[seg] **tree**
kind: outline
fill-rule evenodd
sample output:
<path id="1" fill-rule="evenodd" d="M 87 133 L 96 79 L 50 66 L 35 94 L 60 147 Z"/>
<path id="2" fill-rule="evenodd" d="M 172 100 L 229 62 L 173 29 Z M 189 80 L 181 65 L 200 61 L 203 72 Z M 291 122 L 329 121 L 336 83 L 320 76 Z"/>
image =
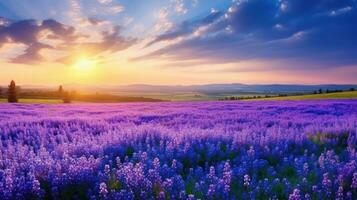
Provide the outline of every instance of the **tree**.
<path id="1" fill-rule="evenodd" d="M 355 91 L 355 88 L 350 88 L 350 91 Z M 1 91 L 0 93 L 1 95 Z"/>
<path id="2" fill-rule="evenodd" d="M 11 103 L 16 103 L 18 102 L 17 91 L 16 85 L 14 81 L 12 80 L 10 83 L 9 87 L 8 88 L 8 102 Z"/>
<path id="3" fill-rule="evenodd" d="M 62 99 L 64 98 L 65 91 L 64 90 L 62 86 L 63 85 L 60 85 L 57 92 L 57 96 Z"/>
<path id="4" fill-rule="evenodd" d="M 320 95 L 321 93 L 322 95 L 322 89 L 321 88 L 318 90 Z"/>
<path id="5" fill-rule="evenodd" d="M 0 98 L 2 95 L 2 88 L 0 86 Z"/>
<path id="6" fill-rule="evenodd" d="M 59 95 L 62 95 L 64 90 L 63 89 L 62 85 L 60 85 L 58 91 Z"/>
<path id="7" fill-rule="evenodd" d="M 63 99 L 63 103 L 71 103 L 72 99 L 71 101 L 71 96 L 69 92 L 64 92 L 63 97 L 62 101 Z"/>

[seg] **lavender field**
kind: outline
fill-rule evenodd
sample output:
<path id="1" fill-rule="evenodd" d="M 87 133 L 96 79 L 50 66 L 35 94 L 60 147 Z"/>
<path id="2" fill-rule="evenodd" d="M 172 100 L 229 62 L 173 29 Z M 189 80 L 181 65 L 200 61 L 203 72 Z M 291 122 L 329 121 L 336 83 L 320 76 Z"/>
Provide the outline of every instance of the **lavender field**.
<path id="1" fill-rule="evenodd" d="M 57 105 L 11 104 L 0 104 L 0 199 L 288 199 L 292 200 L 305 199 L 357 199 L 357 100 L 321 100 L 319 101 L 281 101 L 233 102 L 164 103 L 92 104 Z"/>

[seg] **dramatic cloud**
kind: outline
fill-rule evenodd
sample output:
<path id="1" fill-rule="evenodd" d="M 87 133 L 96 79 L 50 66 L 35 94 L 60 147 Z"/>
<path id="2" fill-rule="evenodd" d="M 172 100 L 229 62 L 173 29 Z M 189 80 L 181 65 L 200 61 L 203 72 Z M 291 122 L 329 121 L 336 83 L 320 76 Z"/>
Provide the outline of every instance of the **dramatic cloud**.
<path id="1" fill-rule="evenodd" d="M 113 53 L 124 50 L 128 48 L 133 45 L 136 41 L 136 39 L 126 38 L 125 38 L 119 35 L 121 30 L 120 26 L 114 26 L 110 33 L 106 31 L 101 34 L 103 38 L 101 42 L 96 42 L 76 43 L 71 45 L 68 50 L 72 52 L 72 54 L 66 57 L 59 59 L 59 61 L 63 63 L 68 64 L 72 63 L 76 61 L 78 55 L 83 54 L 87 57 L 92 57 L 97 56 L 101 53 L 105 52 L 109 53 Z"/>
<path id="2" fill-rule="evenodd" d="M 173 40 L 178 38 L 179 37 L 186 36 L 192 34 L 200 27 L 210 24 L 219 18 L 224 13 L 218 12 L 212 12 L 211 14 L 204 18 L 199 20 L 191 21 L 186 21 L 177 26 L 172 30 L 157 37 L 146 46 L 150 46 L 156 43 L 163 41 Z"/>
<path id="3" fill-rule="evenodd" d="M 205 60 L 209 62 L 235 62 L 247 60 L 269 60 L 273 59 L 295 61 L 304 61 L 304 66 L 300 66 L 301 68 L 350 65 L 357 64 L 357 28 L 356 24 L 357 18 L 356 1 L 352 0 L 238 0 L 223 13 L 214 11 L 200 20 L 192 21 L 186 21 L 176 26 L 171 30 L 155 38 L 148 46 L 164 41 L 177 41 L 178 37 L 182 40 L 137 59 L 154 59 L 158 58 L 172 60 L 188 61 L 197 60 Z M 204 27 L 200 34 L 195 34 Z"/>
<path id="4" fill-rule="evenodd" d="M 1 44 L 10 43 L 18 43 L 23 44 L 27 46 L 25 53 L 11 60 L 12 62 L 23 63 L 29 63 L 27 62 L 36 63 L 42 61 L 43 59 L 39 52 L 41 49 L 50 48 L 48 49 L 55 48 L 49 45 L 44 44 L 39 41 L 39 37 L 41 32 L 46 30 L 51 32 L 47 36 L 48 39 L 59 39 L 68 42 L 76 40 L 78 38 L 73 27 L 66 26 L 53 20 L 44 20 L 43 22 L 39 22 L 35 20 L 23 20 L 11 23 L 0 26 L 0 38 Z"/>
<path id="5" fill-rule="evenodd" d="M 18 63 L 23 63 L 27 64 L 32 63 L 37 63 L 47 60 L 39 53 L 43 49 L 48 49 L 64 51 L 65 54 L 70 54 L 69 57 L 76 51 L 86 52 L 87 56 L 94 56 L 103 52 L 108 52 L 112 53 L 123 50 L 131 46 L 135 41 L 134 39 L 130 39 L 120 36 L 120 27 L 116 26 L 111 31 L 104 31 L 100 33 L 103 41 L 97 42 L 84 41 L 80 42 L 80 39 L 85 39 L 89 36 L 79 33 L 73 26 L 67 26 L 52 19 L 43 21 L 29 20 L 23 20 L 12 22 L 7 21 L 9 20 L 2 19 L 3 23 L 0 24 L 0 48 L 3 44 L 10 43 L 17 43 L 25 45 L 27 48 L 24 53 L 10 60 L 11 62 Z M 99 24 L 101 20 L 90 19 L 89 22 L 93 25 Z M 69 60 L 65 58 L 59 60 Z"/>

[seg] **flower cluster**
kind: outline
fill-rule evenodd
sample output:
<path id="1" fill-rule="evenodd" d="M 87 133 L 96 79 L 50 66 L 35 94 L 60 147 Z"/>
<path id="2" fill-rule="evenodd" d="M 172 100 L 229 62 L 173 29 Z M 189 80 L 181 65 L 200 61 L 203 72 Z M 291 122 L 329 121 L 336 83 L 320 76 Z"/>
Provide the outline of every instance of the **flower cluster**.
<path id="1" fill-rule="evenodd" d="M 357 199 L 357 101 L 349 100 L 326 100 L 322 101 L 203 102 L 191 103 L 152 103 L 52 105 L 0 104 L 0 199 L 193 199 L 307 199 Z"/>

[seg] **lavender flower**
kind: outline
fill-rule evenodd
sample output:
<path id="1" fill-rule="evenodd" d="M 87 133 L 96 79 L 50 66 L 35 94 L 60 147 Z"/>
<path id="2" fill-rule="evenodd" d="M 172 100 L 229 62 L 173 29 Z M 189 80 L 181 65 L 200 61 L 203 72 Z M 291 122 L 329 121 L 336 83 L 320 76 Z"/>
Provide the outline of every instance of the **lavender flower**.
<path id="1" fill-rule="evenodd" d="M 342 186 L 339 186 L 336 197 L 336 200 L 343 200 L 344 199 L 343 188 Z"/>
<path id="2" fill-rule="evenodd" d="M 300 200 L 301 198 L 300 194 L 300 190 L 298 189 L 294 189 L 293 193 L 289 195 L 289 200 Z"/>
<path id="3" fill-rule="evenodd" d="M 357 173 L 353 173 L 353 175 L 351 187 L 353 189 L 357 189 Z"/>
<path id="4" fill-rule="evenodd" d="M 249 187 L 250 183 L 250 176 L 246 174 L 245 176 L 244 174 L 244 180 L 243 178 L 244 184 L 243 182 L 244 186 Z"/>
<path id="5" fill-rule="evenodd" d="M 100 183 L 99 188 L 99 193 L 102 197 L 106 197 L 108 193 L 107 187 L 106 183 Z"/>

